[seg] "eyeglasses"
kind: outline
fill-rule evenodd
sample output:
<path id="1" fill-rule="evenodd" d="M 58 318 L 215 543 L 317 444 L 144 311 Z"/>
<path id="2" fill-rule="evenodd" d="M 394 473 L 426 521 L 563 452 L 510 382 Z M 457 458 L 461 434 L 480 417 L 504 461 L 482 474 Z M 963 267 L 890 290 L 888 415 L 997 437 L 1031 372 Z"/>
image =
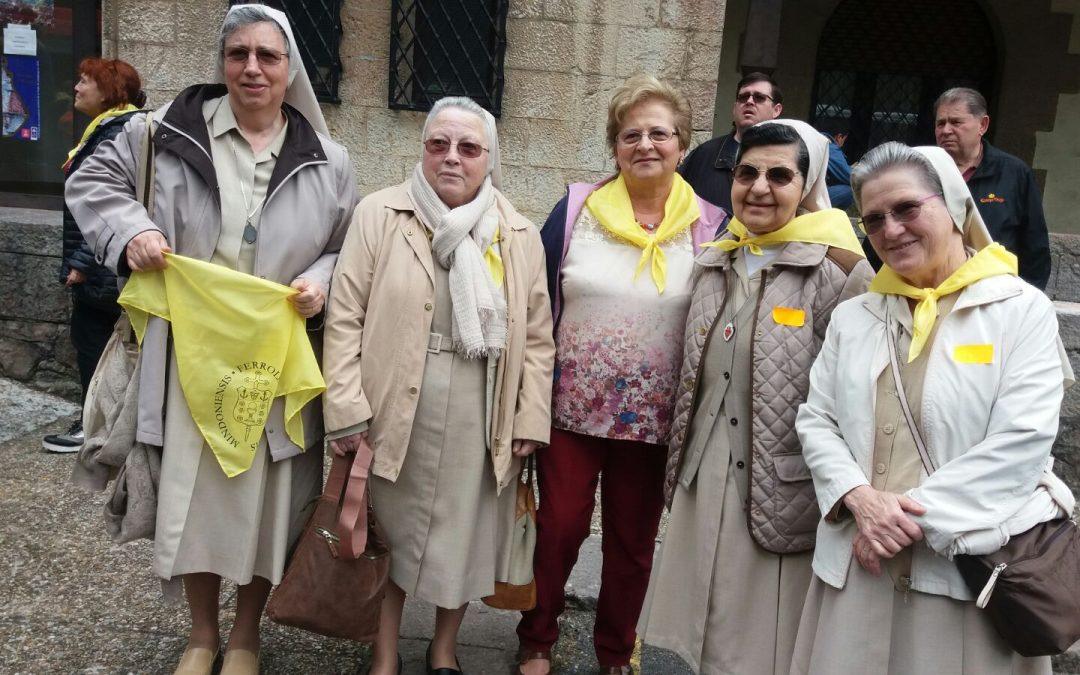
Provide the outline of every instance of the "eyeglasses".
<path id="1" fill-rule="evenodd" d="M 266 48 L 256 48 L 254 53 L 259 64 L 263 66 L 277 66 L 280 62 L 289 55 Z M 226 50 L 224 54 L 225 58 L 230 62 L 238 64 L 246 64 L 249 60 L 252 50 L 242 47 L 233 47 Z"/>
<path id="2" fill-rule="evenodd" d="M 618 144 L 627 147 L 637 146 L 646 135 L 652 143 L 657 144 L 664 143 L 670 140 L 678 134 L 678 130 L 673 130 L 660 127 L 654 127 L 646 133 L 638 129 L 631 129 L 624 131 L 616 136 Z"/>
<path id="3" fill-rule="evenodd" d="M 765 179 L 772 187 L 783 187 L 791 183 L 800 172 L 785 166 L 776 166 L 764 170 Z M 734 167 L 733 178 L 739 183 L 749 186 L 756 183 L 763 170 L 751 164 L 741 163 Z"/>
<path id="4" fill-rule="evenodd" d="M 773 97 L 757 92 L 750 91 L 737 94 L 736 98 L 736 102 L 744 104 L 748 102 L 752 99 L 757 105 L 764 104 L 766 101 L 773 100 Z"/>
<path id="5" fill-rule="evenodd" d="M 475 142 L 467 141 L 463 141 L 453 142 L 449 140 L 440 138 L 431 138 L 424 141 L 424 146 L 427 152 L 433 155 L 444 155 L 449 153 L 452 148 L 456 145 L 458 153 L 462 157 L 471 159 L 479 157 L 482 153 L 488 149 Z"/>
<path id="6" fill-rule="evenodd" d="M 897 222 L 904 223 L 911 222 L 918 217 L 925 202 L 936 197 L 944 197 L 939 193 L 935 193 L 918 200 L 905 201 L 898 204 L 890 210 L 883 213 L 871 213 L 863 215 L 858 222 L 861 229 L 868 235 L 873 235 L 877 233 L 886 225 L 888 215 L 892 215 Z"/>

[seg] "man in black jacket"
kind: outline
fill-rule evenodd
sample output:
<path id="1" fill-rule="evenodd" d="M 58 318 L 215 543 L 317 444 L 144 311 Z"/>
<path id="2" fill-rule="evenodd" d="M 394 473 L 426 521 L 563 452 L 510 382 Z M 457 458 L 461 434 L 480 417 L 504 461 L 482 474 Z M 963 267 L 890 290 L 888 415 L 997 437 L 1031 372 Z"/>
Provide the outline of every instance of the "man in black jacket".
<path id="1" fill-rule="evenodd" d="M 678 171 L 700 197 L 723 208 L 728 214 L 732 213 L 731 194 L 732 172 L 740 145 L 742 131 L 759 122 L 779 117 L 782 111 L 782 93 L 772 78 L 764 73 L 754 72 L 745 76 L 739 81 L 732 113 L 733 129 L 731 133 L 710 140 L 698 146 L 685 159 Z"/>
<path id="2" fill-rule="evenodd" d="M 1048 232 L 1041 201 L 1041 195 L 1032 170 L 1018 158 L 992 146 L 982 138 L 990 123 L 985 98 L 978 92 L 970 88 L 958 87 L 944 91 L 935 104 L 935 131 L 937 144 L 950 154 L 963 174 L 981 215 L 995 241 L 1003 245 L 1018 257 L 1019 275 L 1034 286 L 1044 290 L 1049 278 L 1051 269 Z"/>

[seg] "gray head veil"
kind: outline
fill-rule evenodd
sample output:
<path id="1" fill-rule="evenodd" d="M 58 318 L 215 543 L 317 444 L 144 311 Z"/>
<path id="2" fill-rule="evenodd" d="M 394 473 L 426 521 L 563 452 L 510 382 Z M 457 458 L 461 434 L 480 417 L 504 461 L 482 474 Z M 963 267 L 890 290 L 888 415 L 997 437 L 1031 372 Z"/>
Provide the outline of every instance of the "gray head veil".
<path id="1" fill-rule="evenodd" d="M 232 6 L 226 16 L 243 9 L 255 8 L 265 13 L 282 28 L 288 38 L 289 46 L 289 83 L 285 93 L 284 102 L 289 104 L 299 111 L 317 132 L 329 137 L 329 132 L 309 78 L 304 67 L 297 43 L 286 15 L 278 10 L 261 4 L 247 4 Z M 225 83 L 223 55 L 220 51 L 217 55 L 213 83 Z"/>

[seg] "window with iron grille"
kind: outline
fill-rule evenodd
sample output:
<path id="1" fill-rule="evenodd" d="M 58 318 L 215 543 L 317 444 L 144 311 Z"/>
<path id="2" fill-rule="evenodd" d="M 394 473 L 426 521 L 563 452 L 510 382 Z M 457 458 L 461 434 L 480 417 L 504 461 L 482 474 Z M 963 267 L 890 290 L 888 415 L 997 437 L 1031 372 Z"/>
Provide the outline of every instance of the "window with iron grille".
<path id="1" fill-rule="evenodd" d="M 835 120 L 848 128 L 849 136 L 842 150 L 854 162 L 869 149 L 891 139 L 913 145 L 934 144 L 933 102 L 944 90 L 957 85 L 976 88 L 992 103 L 997 71 L 997 51 L 990 23 L 978 0 L 908 0 L 900 4 L 892 0 L 842 0 L 826 24 L 819 45 L 810 121 L 816 125 Z"/>
<path id="2" fill-rule="evenodd" d="M 389 75 L 389 108 L 426 111 L 440 98 L 453 95 L 468 96 L 497 117 L 501 114 L 501 104 L 504 81 L 503 67 L 506 43 L 506 22 L 509 0 L 392 0 Z"/>
<path id="3" fill-rule="evenodd" d="M 338 91 L 343 67 L 339 55 L 339 49 L 342 33 L 342 26 L 340 15 L 342 0 L 264 0 L 260 3 L 282 10 L 289 19 L 299 51 L 317 99 L 321 102 L 340 103 Z M 230 5 L 243 4 L 249 0 L 230 0 Z"/>

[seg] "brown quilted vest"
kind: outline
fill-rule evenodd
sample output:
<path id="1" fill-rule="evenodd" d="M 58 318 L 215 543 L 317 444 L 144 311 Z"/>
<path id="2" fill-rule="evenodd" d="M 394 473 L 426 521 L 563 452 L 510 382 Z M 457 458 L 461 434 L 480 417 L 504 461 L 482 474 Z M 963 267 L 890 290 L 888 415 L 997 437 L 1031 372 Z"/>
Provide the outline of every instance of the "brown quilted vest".
<path id="1" fill-rule="evenodd" d="M 745 509 L 750 534 L 766 551 L 781 554 L 812 550 L 820 515 L 809 470 L 803 459 L 795 425 L 798 408 L 807 398 L 810 369 L 823 341 L 831 312 L 839 302 L 864 292 L 874 272 L 863 258 L 847 251 L 819 244 L 789 243 L 773 264 L 762 272 L 762 283 L 756 301 L 752 354 L 752 391 L 747 502 Z M 689 487 L 695 476 L 682 476 L 684 442 L 699 392 L 697 386 L 704 353 L 717 328 L 727 298 L 725 274 L 732 261 L 731 254 L 711 249 L 699 256 L 684 342 L 684 354 L 670 440 L 664 492 L 670 506 L 677 482 Z M 799 328 L 773 322 L 773 307 L 802 309 L 805 313 L 805 324 Z"/>

